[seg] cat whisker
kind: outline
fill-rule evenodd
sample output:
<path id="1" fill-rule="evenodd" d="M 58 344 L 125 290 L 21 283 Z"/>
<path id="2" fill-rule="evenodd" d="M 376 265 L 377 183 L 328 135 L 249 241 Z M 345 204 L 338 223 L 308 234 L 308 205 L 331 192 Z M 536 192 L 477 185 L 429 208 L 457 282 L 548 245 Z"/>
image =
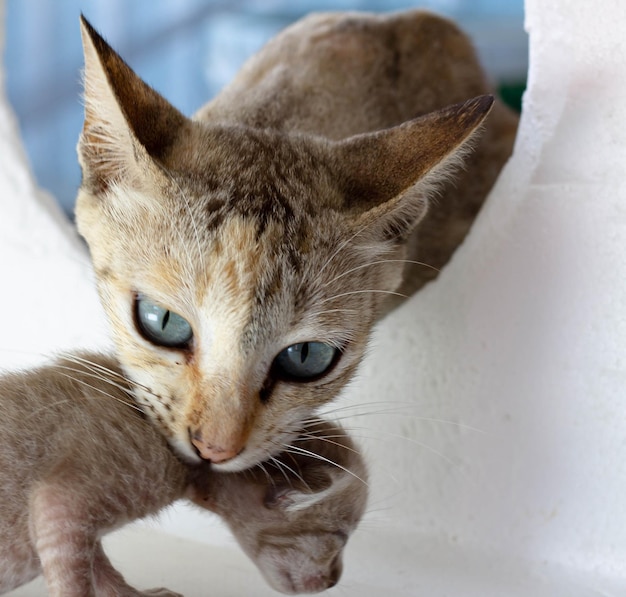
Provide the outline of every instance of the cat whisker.
<path id="1" fill-rule="evenodd" d="M 359 409 L 364 407 L 379 406 L 383 406 L 389 408 L 394 408 L 398 410 L 401 408 L 416 408 L 416 403 L 409 401 L 402 402 L 400 401 L 379 400 L 375 401 L 361 402 L 354 404 L 348 404 L 333 406 L 324 410 L 324 415 L 331 415 L 337 412 L 341 412 L 346 410 Z M 324 422 L 323 418 L 319 421 Z"/>
<path id="2" fill-rule="evenodd" d="M 340 417 L 333 417 L 333 420 L 339 422 L 352 420 L 357 417 L 368 416 L 372 415 L 377 416 L 385 415 L 386 416 L 401 416 L 404 418 L 409 418 L 418 422 L 429 423 L 433 423 L 452 426 L 477 433 L 486 434 L 487 432 L 481 429 L 468 425 L 454 421 L 419 416 L 415 415 L 398 413 L 383 411 L 378 412 L 372 411 L 372 412 L 349 415 L 347 415 Z"/>
<path id="3" fill-rule="evenodd" d="M 350 244 L 354 238 L 355 238 L 365 231 L 370 224 L 367 224 L 360 229 L 355 232 L 352 236 L 343 241 L 330 257 L 324 264 L 317 274 L 318 278 L 319 278 L 328 266 L 344 248 Z M 301 288 L 304 278 L 303 279 L 298 290 Z"/>
<path id="4" fill-rule="evenodd" d="M 268 472 L 266 468 L 262 462 L 256 465 L 264 474 L 266 478 L 272 485 L 272 486 L 276 486 L 274 480 Z"/>
<path id="5" fill-rule="evenodd" d="M 72 375 L 59 371 L 59 375 L 67 378 L 94 391 L 114 400 L 139 412 L 143 413 L 142 409 L 131 401 L 126 401 L 119 397 L 109 393 L 102 389 L 92 385 L 85 381 L 77 378 Z M 62 404 L 66 402 L 71 402 L 68 400 L 64 400 L 53 404 Z M 44 408 L 48 408 L 54 405 L 49 404 L 48 403 Z M 36 414 L 39 411 L 33 411 L 32 415 Z"/>
<path id="6" fill-rule="evenodd" d="M 89 372 L 94 376 L 96 376 L 106 382 L 116 380 L 121 383 L 131 384 L 132 382 L 123 375 L 113 370 L 100 365 L 98 363 L 69 354 L 63 354 L 62 359 L 82 368 L 73 370 L 77 372 Z"/>
<path id="7" fill-rule="evenodd" d="M 80 374 L 89 378 L 99 380 L 119 389 L 130 395 L 130 388 L 126 385 L 120 383 L 104 376 L 100 373 L 96 372 L 91 372 L 65 365 L 54 363 L 51 367 L 57 370 L 62 370 L 69 371 Z M 76 377 L 71 377 L 77 381 L 81 381 Z"/>
<path id="8" fill-rule="evenodd" d="M 378 428 L 374 429 L 366 427 L 352 426 L 342 427 L 346 434 L 351 432 L 353 439 L 363 439 L 368 440 L 385 441 L 380 437 L 376 437 L 376 433 L 380 434 L 392 439 L 401 439 L 425 449 L 441 457 L 451 464 L 457 466 L 455 462 L 431 446 L 413 438 L 387 431 Z M 316 424 L 323 424 L 327 422 L 324 419 L 318 418 L 311 418 L 306 423 L 307 425 Z M 301 437 L 309 436 L 317 439 L 324 440 L 324 436 L 318 436 L 311 433 L 303 432 Z M 448 423 L 455 423 L 448 421 L 433 419 L 437 422 Z M 370 436 L 363 434 L 363 432 L 371 432 Z M 480 432 L 482 431 L 470 427 L 470 429 Z M 338 434 L 336 437 L 346 437 Z M 361 453 L 357 450 L 352 450 L 356 453 Z M 343 446 L 344 450 L 350 448 Z"/>
<path id="9" fill-rule="evenodd" d="M 337 439 L 344 439 L 348 436 L 345 434 L 341 434 L 321 436 L 310 433 L 302 433 L 300 437 L 295 442 L 311 439 L 312 440 L 317 440 L 329 443 L 329 444 L 334 445 L 358 455 L 360 455 L 360 451 L 357 449 L 346 445 L 342 443 L 334 440 Z"/>
<path id="10" fill-rule="evenodd" d="M 272 457 L 271 460 L 281 471 L 285 477 L 285 478 L 288 483 L 291 487 L 292 480 L 284 472 L 283 468 L 289 472 L 303 484 L 307 489 L 311 490 L 309 485 L 302 476 L 291 467 L 285 463 L 281 461 L 276 458 Z"/>
<path id="11" fill-rule="evenodd" d="M 415 404 L 407 403 L 396 408 L 389 406 L 389 402 L 379 401 L 353 405 L 350 405 L 324 410 L 323 414 L 328 417 L 332 417 L 336 421 L 349 420 L 357 417 L 386 415 L 408 417 L 414 420 L 429 423 L 434 423 L 453 426 L 466 430 L 486 435 L 486 431 L 471 425 L 457 421 L 433 417 L 428 417 L 415 414 L 402 409 L 416 408 Z M 305 425 L 320 423 L 325 423 L 324 419 L 314 417 L 303 421 Z M 364 407 L 382 405 L 387 407 L 376 410 L 369 410 L 365 412 L 356 412 Z M 337 416 L 337 413 L 343 413 L 342 416 Z M 356 411 L 351 413 L 352 410 Z"/>
<path id="12" fill-rule="evenodd" d="M 327 458 L 309 450 L 297 446 L 286 444 L 282 444 L 288 454 L 289 453 L 306 456 L 325 462 L 349 474 L 369 488 L 369 484 L 362 478 L 352 471 L 341 465 Z"/>
<path id="13" fill-rule="evenodd" d="M 137 388 L 158 399 L 161 397 L 143 384 L 137 382 L 114 370 L 108 368 L 100 364 L 78 356 L 70 354 L 63 354 L 63 358 L 78 365 L 83 365 L 96 376 L 100 374 L 109 375 L 113 378 L 117 378 L 120 382 L 129 386 L 128 388 L 123 387 L 118 385 L 117 387 L 130 391 L 131 388 Z M 102 375 L 98 379 L 114 385 L 111 379 Z M 76 369 L 75 372 L 81 372 L 82 370 Z"/>
<path id="14" fill-rule="evenodd" d="M 266 449 L 267 457 L 266 455 L 267 461 L 276 455 L 281 455 L 284 453 L 282 449 L 286 442 L 294 442 L 301 428 L 293 426 L 286 429 L 279 436 L 268 439 L 268 445 Z"/>
<path id="15" fill-rule="evenodd" d="M 391 507 L 370 509 L 369 504 L 368 503 L 368 508 L 359 524 L 359 531 L 367 533 L 385 531 L 389 531 L 389 526 L 397 515 L 395 513 L 395 508 Z M 389 496 L 383 500 L 379 500 L 380 504 L 393 498 L 397 495 L 399 495 L 404 492 L 400 492 Z"/>
<path id="16" fill-rule="evenodd" d="M 391 506 L 381 507 L 371 508 L 373 507 L 368 506 L 367 513 L 368 521 L 371 523 L 376 521 L 372 517 L 373 515 L 381 513 L 394 513 L 395 509 Z M 364 522 L 363 520 L 359 526 Z"/>
<path id="17" fill-rule="evenodd" d="M 321 304 L 341 298 L 347 296 L 359 294 L 376 293 L 397 296 L 404 298 L 408 298 L 408 295 L 403 294 L 398 292 L 379 289 L 365 289 L 363 290 L 359 290 L 349 291 L 337 294 L 326 298 L 320 301 L 320 305 Z"/>
<path id="18" fill-rule="evenodd" d="M 331 309 L 319 311 L 315 311 L 315 316 L 318 316 L 331 313 L 347 313 L 354 314 L 359 312 L 358 310 L 354 309 L 350 309 L 334 308 L 336 309 Z"/>
<path id="19" fill-rule="evenodd" d="M 383 259 L 360 265 L 352 268 L 336 276 L 336 277 L 322 285 L 323 289 L 341 278 L 354 272 L 365 268 L 388 263 L 399 263 L 419 265 L 431 269 L 436 272 L 440 272 L 439 269 L 427 263 L 415 260 L 401 259 Z"/>
<path id="20" fill-rule="evenodd" d="M 486 434 L 487 432 L 481 429 L 460 422 L 416 415 L 388 410 L 381 410 L 377 411 L 371 411 L 360 413 L 346 414 L 342 416 L 333 416 L 333 421 L 339 422 L 344 421 L 349 421 L 357 417 L 374 416 L 400 416 L 404 418 L 409 418 L 415 421 L 426 423 L 433 423 L 452 426 L 477 433 Z"/>
<path id="21" fill-rule="evenodd" d="M 270 457 L 269 462 L 273 464 L 276 469 L 278 469 L 283 476 L 288 485 L 291 486 L 291 480 L 287 474 L 286 473 L 284 468 L 283 470 L 282 463 L 275 457 Z"/>
<path id="22" fill-rule="evenodd" d="M 85 362 L 76 362 L 72 359 L 68 357 L 68 361 L 73 362 L 77 365 L 82 365 L 86 369 L 81 369 L 64 366 L 59 363 L 53 363 L 53 367 L 66 369 L 102 381 L 120 389 L 128 394 L 132 394 L 133 387 L 137 387 L 145 392 L 158 399 L 160 397 L 146 387 L 136 383 L 122 375 L 119 374 L 114 371 L 110 371 L 103 367 L 100 372 L 96 367 L 96 363 L 91 367 Z M 137 397 L 133 393 L 133 399 Z M 113 377 L 117 377 L 118 382 Z"/>
<path id="23" fill-rule="evenodd" d="M 310 434 L 302 431 L 301 434 L 297 441 L 303 438 L 308 438 L 320 441 L 327 441 L 332 444 L 338 446 L 343 450 L 347 450 L 361 457 L 361 451 L 355 448 L 350 447 L 338 442 L 332 441 L 332 438 L 342 439 L 343 438 L 350 437 L 355 440 L 365 439 L 366 440 L 382 440 L 379 438 L 371 437 L 361 434 L 359 436 L 355 435 L 350 436 L 346 433 L 329 436 L 319 436 L 314 434 Z M 389 470 L 384 470 L 383 474 L 390 479 L 393 484 L 400 486 L 400 481 Z M 320 418 L 320 423 L 327 423 L 327 422 Z M 352 428 L 348 431 L 354 431 Z M 360 428 L 356 428 L 358 431 Z"/>
<path id="24" fill-rule="evenodd" d="M 429 445 L 413 438 L 380 429 L 372 429 L 364 427 L 353 427 L 347 427 L 346 430 L 352 433 L 359 433 L 358 438 L 368 440 L 385 441 L 385 438 L 393 439 L 398 439 L 403 440 L 428 451 L 443 459 L 448 463 L 455 467 L 459 464 L 441 452 Z M 374 435 L 363 435 L 362 432 L 374 432 L 384 436 L 386 438 L 377 437 Z"/>
<path id="25" fill-rule="evenodd" d="M 101 364 L 76 354 L 68 353 L 61 353 L 60 357 L 78 364 L 84 365 L 88 367 L 92 370 L 98 370 L 124 381 L 129 381 L 126 376 L 116 371 Z"/>
<path id="26" fill-rule="evenodd" d="M 346 247 L 356 238 L 368 229 L 373 223 L 372 221 L 358 229 L 354 234 L 343 241 L 339 246 L 331 255 L 321 268 L 316 274 L 317 278 L 319 279 L 325 270 Z M 308 280 L 304 276 L 298 287 L 297 291 L 300 292 L 303 284 Z"/>

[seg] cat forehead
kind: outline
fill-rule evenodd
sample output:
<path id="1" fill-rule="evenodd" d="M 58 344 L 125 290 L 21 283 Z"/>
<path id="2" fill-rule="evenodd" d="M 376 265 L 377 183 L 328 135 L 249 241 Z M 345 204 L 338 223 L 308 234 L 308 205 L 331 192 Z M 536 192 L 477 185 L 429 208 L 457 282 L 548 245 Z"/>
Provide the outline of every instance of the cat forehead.
<path id="1" fill-rule="evenodd" d="M 239 210 L 246 215 L 251 210 L 271 214 L 279 209 L 277 216 L 282 217 L 287 206 L 289 210 L 316 212 L 323 208 L 343 206 L 344 199 L 336 184 L 331 162 L 326 154 L 324 141 L 306 136 L 234 125 L 219 125 L 194 122 L 184 128 L 162 163 L 175 183 L 174 193 L 179 185 L 197 199 L 217 203 L 221 200 L 232 210 Z"/>
<path id="2" fill-rule="evenodd" d="M 190 315 L 198 309 L 233 315 L 235 311 L 246 311 L 250 319 L 253 311 L 263 317 L 278 304 L 297 307 L 299 300 L 298 288 L 302 288 L 301 295 L 309 296 L 316 279 L 303 286 L 302 280 L 322 269 L 342 237 L 340 220 L 326 235 L 319 234 L 320 223 L 314 219 L 298 217 L 286 208 L 282 211 L 274 206 L 272 213 L 250 210 L 244 215 L 225 207 L 214 210 L 206 217 L 198 216 L 194 209 L 181 206 L 178 214 L 168 217 L 162 213 L 150 214 L 149 209 L 125 221 L 124 226 L 115 227 L 120 243 L 114 243 L 115 257 L 105 265 L 116 275 L 126 279 L 136 292 L 147 295 L 169 308 L 177 308 Z M 142 230 L 130 230 L 139 218 L 143 224 Z M 328 275 L 335 275 L 335 267 L 329 266 Z M 135 258 L 128 260 L 129 253 Z"/>

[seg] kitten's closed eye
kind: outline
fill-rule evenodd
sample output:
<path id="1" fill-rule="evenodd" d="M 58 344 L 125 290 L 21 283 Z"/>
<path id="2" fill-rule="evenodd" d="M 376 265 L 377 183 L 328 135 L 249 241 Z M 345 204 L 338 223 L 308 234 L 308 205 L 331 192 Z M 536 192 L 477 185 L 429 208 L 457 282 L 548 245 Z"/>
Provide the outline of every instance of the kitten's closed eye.
<path id="1" fill-rule="evenodd" d="M 333 478 L 324 467 L 310 467 L 304 473 L 301 469 L 297 469 L 301 478 L 290 479 L 289 484 L 274 483 L 267 488 L 263 501 L 264 506 L 269 509 L 289 509 L 294 507 L 298 508 L 304 504 L 308 507 L 327 497 L 326 492 L 332 487 Z"/>
<path id="2" fill-rule="evenodd" d="M 144 338 L 155 345 L 173 348 L 187 348 L 193 336 L 193 331 L 190 324 L 181 316 L 174 312 L 159 305 L 140 295 L 135 299 L 135 317 L 137 329 Z"/>

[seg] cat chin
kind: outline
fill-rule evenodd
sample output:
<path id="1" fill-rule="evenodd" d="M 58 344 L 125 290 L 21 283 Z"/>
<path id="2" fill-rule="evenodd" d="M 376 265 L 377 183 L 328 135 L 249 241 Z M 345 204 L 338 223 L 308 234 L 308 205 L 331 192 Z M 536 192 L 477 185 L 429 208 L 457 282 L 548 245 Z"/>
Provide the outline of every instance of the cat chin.
<path id="1" fill-rule="evenodd" d="M 216 471 L 223 472 L 239 472 L 253 467 L 272 456 L 267 450 L 259 449 L 246 449 L 242 454 L 222 463 L 211 463 L 211 467 Z M 172 437 L 169 442 L 171 446 L 181 459 L 189 464 L 194 465 L 199 464 L 204 461 L 190 444 L 183 439 Z"/>
<path id="2" fill-rule="evenodd" d="M 224 472 L 231 473 L 240 472 L 253 467 L 258 464 L 258 460 L 250 461 L 237 457 L 230 461 L 223 463 L 212 463 L 211 468 L 217 472 Z"/>
<path id="3" fill-rule="evenodd" d="M 225 462 L 211 464 L 212 469 L 218 472 L 240 472 L 254 467 L 266 460 L 270 455 L 265 451 L 258 451 L 256 450 L 248 452 L 247 449 L 244 453 Z"/>
<path id="4" fill-rule="evenodd" d="M 211 463 L 211 467 L 216 471 L 221 472 L 239 472 L 253 467 L 263 460 L 268 455 L 262 454 L 256 459 L 253 455 L 238 456 L 226 462 L 220 463 Z M 172 440 L 170 444 L 179 456 L 182 459 L 189 464 L 194 465 L 199 464 L 204 461 L 191 446 L 182 441 Z"/>
<path id="5" fill-rule="evenodd" d="M 297 433 L 286 432 L 272 441 L 268 441 L 256 446 L 248 445 L 241 454 L 227 461 L 220 463 L 212 463 L 212 467 L 215 471 L 222 472 L 239 472 L 253 468 L 271 459 L 272 457 L 285 450 L 297 436 Z"/>
<path id="6" fill-rule="evenodd" d="M 298 433 L 302 426 L 298 421 L 299 417 L 295 417 L 284 424 L 284 430 L 276 435 L 264 438 L 262 433 L 253 433 L 248 444 L 239 455 L 229 460 L 219 463 L 212 462 L 211 466 L 215 471 L 224 472 L 240 472 L 255 467 L 289 448 L 294 440 L 298 437 Z M 189 441 L 185 435 L 181 436 L 171 433 L 168 442 L 177 455 L 188 464 L 195 465 L 205 461 Z"/>

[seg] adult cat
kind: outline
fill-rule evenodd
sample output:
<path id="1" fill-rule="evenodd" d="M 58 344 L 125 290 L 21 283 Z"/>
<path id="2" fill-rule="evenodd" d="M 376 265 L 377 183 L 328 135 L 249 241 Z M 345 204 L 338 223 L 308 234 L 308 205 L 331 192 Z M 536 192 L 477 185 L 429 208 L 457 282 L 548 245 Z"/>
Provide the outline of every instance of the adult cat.
<path id="1" fill-rule="evenodd" d="M 300 430 L 302 420 L 334 397 L 351 378 L 364 353 L 372 326 L 389 306 L 389 295 L 411 293 L 433 277 L 463 238 L 512 147 L 517 119 L 489 95 L 489 87 L 468 38 L 448 21 L 428 13 L 412 11 L 384 16 L 350 13 L 312 15 L 283 32 L 247 63 L 235 81 L 193 118 L 187 118 L 140 80 L 89 24 L 82 20 L 85 61 L 85 121 L 78 148 L 83 177 L 75 211 L 79 230 L 89 244 L 102 301 L 112 324 L 118 355 L 126 374 L 137 383 L 137 400 L 180 454 L 190 460 L 207 459 L 221 470 L 242 470 L 268 458 Z M 475 147 L 463 173 L 451 181 L 453 168 Z M 431 193 L 437 188 L 442 195 L 426 214 Z M 411 266 L 417 258 L 432 267 Z"/>
<path id="2" fill-rule="evenodd" d="M 366 474 L 362 458 L 343 429 L 321 420 L 309 422 L 302 436 L 261 467 L 240 473 L 215 473 L 208 464 L 185 465 L 134 403 L 130 387 L 113 358 L 96 355 L 73 355 L 36 370 L 0 376 L 0 594 L 44 574 L 49 597 L 135 597 L 141 595 L 168 597 L 176 594 L 164 589 L 141 592 L 128 585 L 107 559 L 101 544 L 102 535 L 130 521 L 156 512 L 183 497 L 222 515 L 241 545 L 274 588 L 287 593 L 316 592 L 334 585 L 340 577 L 342 548 L 363 514 L 367 497 Z"/>

